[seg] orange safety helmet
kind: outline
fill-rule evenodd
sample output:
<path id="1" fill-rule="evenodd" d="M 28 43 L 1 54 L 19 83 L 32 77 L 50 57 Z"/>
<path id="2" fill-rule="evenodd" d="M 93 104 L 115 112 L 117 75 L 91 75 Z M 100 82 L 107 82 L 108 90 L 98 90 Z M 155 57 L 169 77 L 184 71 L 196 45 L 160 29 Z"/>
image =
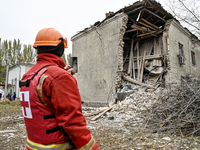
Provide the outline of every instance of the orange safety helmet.
<path id="1" fill-rule="evenodd" d="M 53 28 L 45 28 L 43 29 L 42 29 L 38 32 L 36 36 L 34 45 L 33 46 L 34 48 L 38 46 L 56 46 L 60 43 L 62 42 L 62 38 L 64 41 L 64 48 L 67 48 L 67 38 L 64 38 L 63 37 L 61 33 L 55 29 Z"/>

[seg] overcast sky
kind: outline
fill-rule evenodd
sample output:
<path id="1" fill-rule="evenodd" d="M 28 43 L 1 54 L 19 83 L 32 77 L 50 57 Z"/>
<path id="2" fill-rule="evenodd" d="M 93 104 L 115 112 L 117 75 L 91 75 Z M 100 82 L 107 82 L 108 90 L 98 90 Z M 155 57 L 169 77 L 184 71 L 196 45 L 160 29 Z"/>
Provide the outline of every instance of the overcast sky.
<path id="1" fill-rule="evenodd" d="M 33 45 L 37 33 L 41 28 L 51 27 L 55 28 L 60 31 L 62 35 L 68 39 L 68 47 L 67 51 L 71 53 L 72 47 L 72 42 L 70 41 L 71 37 L 77 33 L 78 31 L 82 31 L 84 28 L 89 27 L 97 21 L 102 21 L 105 17 L 105 13 L 111 11 L 115 12 L 124 7 L 133 4 L 137 0 L 70 0 L 9 0 L 0 0 L 0 38 L 3 40 L 9 40 L 20 39 L 22 44 L 29 44 Z M 164 0 L 159 0 L 159 1 L 164 7 Z"/>

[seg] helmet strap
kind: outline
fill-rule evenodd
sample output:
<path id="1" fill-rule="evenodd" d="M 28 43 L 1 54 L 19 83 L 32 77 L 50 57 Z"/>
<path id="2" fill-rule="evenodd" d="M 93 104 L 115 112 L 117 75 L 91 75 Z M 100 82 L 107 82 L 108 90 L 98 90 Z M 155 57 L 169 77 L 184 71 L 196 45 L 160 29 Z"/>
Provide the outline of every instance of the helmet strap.
<path id="1" fill-rule="evenodd" d="M 37 52 L 38 54 L 43 53 L 49 53 L 57 55 L 59 57 L 61 57 L 63 55 L 64 51 L 64 39 L 61 37 L 60 39 L 61 41 L 55 48 L 50 46 L 41 46 L 37 47 Z"/>

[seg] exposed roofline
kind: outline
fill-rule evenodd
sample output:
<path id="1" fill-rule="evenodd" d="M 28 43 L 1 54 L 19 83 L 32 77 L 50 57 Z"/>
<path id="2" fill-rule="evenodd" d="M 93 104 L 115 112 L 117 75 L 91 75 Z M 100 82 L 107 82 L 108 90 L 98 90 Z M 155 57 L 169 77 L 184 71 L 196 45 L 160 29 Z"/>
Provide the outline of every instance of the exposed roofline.
<path id="1" fill-rule="evenodd" d="M 71 36 L 71 41 L 72 41 L 80 37 L 81 37 L 86 34 L 94 30 L 96 30 L 94 29 L 98 27 L 96 26 L 92 26 L 89 28 L 87 28 L 81 32 L 77 34 L 72 37 Z M 123 11 L 122 13 L 118 13 L 115 15 L 113 16 L 115 17 L 112 17 L 108 19 L 108 18 L 105 20 L 101 22 L 102 23 L 97 26 L 102 26 L 106 23 L 113 21 L 114 19 L 119 17 L 124 14 Z"/>
<path id="2" fill-rule="evenodd" d="M 114 13 L 115 12 L 109 12 L 105 19 L 100 22 L 100 21 L 97 22 L 92 26 L 83 30 L 71 37 L 71 41 L 83 36 L 87 33 L 92 31 L 96 28 L 102 25 L 105 21 L 109 20 L 118 14 L 123 13 L 127 14 L 128 15 L 130 20 L 133 20 L 135 24 L 139 23 L 137 22 L 130 17 L 130 15 L 133 15 L 138 13 L 145 12 L 149 14 L 149 16 L 154 16 L 154 18 L 155 18 L 164 24 L 166 23 L 166 21 L 173 19 L 173 24 L 183 31 L 185 34 L 191 37 L 192 37 L 200 42 L 200 41 L 197 36 L 192 33 L 191 31 L 186 28 L 184 28 L 176 18 L 175 18 L 161 6 L 162 5 L 155 0 L 141 0 L 143 1 L 138 1 L 129 6 L 126 6 L 123 8 Z M 157 13 L 157 9 L 158 11 L 160 13 Z"/>
<path id="3" fill-rule="evenodd" d="M 194 34 L 188 29 L 182 26 L 178 20 L 174 19 L 172 19 L 171 23 L 179 29 L 186 35 L 190 38 L 196 39 L 199 43 L 200 41 L 196 35 Z"/>
<path id="4" fill-rule="evenodd" d="M 171 19 L 174 17 L 169 13 L 162 7 L 160 3 L 159 3 L 154 0 L 141 0 L 143 1 L 138 1 L 129 6 L 126 6 L 123 8 L 114 13 L 112 13 L 107 17 L 103 20 L 101 22 L 99 21 L 95 23 L 94 24 L 94 25 L 79 32 L 73 36 L 71 37 L 71 41 L 75 39 L 80 36 L 83 36 L 85 33 L 90 31 L 94 29 L 94 27 L 97 27 L 101 25 L 102 23 L 118 14 L 123 12 L 127 14 L 128 15 L 129 15 L 137 11 L 141 11 L 139 10 L 144 9 L 144 5 L 146 5 L 146 3 L 151 4 L 149 5 L 154 5 L 155 7 L 160 9 L 161 12 L 167 16 L 168 16 L 168 20 L 169 18 Z M 160 17 L 161 20 L 165 21 L 165 19 L 163 19 Z M 145 10 L 147 11 L 151 13 L 151 12 L 146 9 Z M 158 14 L 157 16 L 159 17 Z"/>

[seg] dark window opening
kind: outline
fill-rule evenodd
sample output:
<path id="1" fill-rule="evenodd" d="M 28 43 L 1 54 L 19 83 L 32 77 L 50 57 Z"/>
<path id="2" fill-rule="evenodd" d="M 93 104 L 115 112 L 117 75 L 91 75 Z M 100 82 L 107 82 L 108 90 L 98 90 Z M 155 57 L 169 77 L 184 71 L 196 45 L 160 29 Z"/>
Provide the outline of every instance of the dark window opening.
<path id="1" fill-rule="evenodd" d="M 179 54 L 180 56 L 184 56 L 183 45 L 179 43 Z"/>
<path id="2" fill-rule="evenodd" d="M 192 65 L 196 65 L 195 54 L 195 52 L 191 51 L 192 64 Z"/>
<path id="3" fill-rule="evenodd" d="M 185 65 L 185 58 L 184 54 L 183 45 L 179 43 L 179 53 L 178 58 L 179 56 L 179 61 L 180 65 Z"/>
<path id="4" fill-rule="evenodd" d="M 71 68 L 73 68 L 73 72 L 76 73 L 78 72 L 78 61 L 77 57 L 71 57 Z"/>

